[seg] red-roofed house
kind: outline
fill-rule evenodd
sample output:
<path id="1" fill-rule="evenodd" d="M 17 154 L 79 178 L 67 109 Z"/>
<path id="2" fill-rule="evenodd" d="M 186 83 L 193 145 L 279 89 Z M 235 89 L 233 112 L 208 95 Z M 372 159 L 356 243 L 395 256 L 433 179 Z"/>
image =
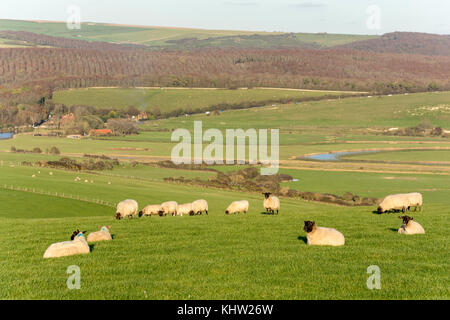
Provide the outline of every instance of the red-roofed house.
<path id="1" fill-rule="evenodd" d="M 93 129 L 89 131 L 89 136 L 104 136 L 113 135 L 113 134 L 112 130 L 108 129 Z"/>

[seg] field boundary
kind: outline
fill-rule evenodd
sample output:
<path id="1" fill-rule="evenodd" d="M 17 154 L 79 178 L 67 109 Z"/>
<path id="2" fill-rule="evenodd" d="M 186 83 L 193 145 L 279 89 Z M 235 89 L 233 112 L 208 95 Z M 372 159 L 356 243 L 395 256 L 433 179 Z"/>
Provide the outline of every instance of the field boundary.
<path id="1" fill-rule="evenodd" d="M 0 185 L 0 189 L 7 190 L 23 192 L 54 197 L 65 199 L 68 199 L 80 201 L 101 205 L 113 208 L 115 208 L 115 205 L 109 202 L 99 199 L 90 199 L 86 197 L 83 197 L 79 195 L 74 195 L 65 193 L 61 193 L 48 191 L 41 189 L 31 188 L 4 184 Z"/>

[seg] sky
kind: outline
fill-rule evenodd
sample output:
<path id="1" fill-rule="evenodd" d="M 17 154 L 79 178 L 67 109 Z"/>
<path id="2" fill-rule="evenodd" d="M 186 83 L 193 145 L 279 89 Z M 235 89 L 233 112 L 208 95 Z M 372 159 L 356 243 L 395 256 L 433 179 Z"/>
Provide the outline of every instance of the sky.
<path id="1" fill-rule="evenodd" d="M 316 33 L 320 32 L 358 34 L 382 34 L 395 31 L 405 31 L 450 34 L 450 0 L 125 0 L 0 0 L 0 19 L 39 20 L 66 21 L 69 16 L 67 10 L 72 4 L 81 8 L 81 21 L 100 22 L 152 26 L 188 27 L 208 29 L 265 31 L 300 32 Z"/>

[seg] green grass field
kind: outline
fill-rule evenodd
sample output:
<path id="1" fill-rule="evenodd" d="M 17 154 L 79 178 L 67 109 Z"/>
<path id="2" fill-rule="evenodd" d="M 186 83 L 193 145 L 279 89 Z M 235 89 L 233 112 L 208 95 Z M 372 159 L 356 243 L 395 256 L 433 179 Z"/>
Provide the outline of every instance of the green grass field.
<path id="1" fill-rule="evenodd" d="M 64 104 L 68 106 L 77 105 L 93 106 L 99 108 L 126 109 L 132 105 L 141 110 L 151 110 L 155 108 L 159 108 L 161 112 L 168 112 L 178 109 L 182 109 L 187 111 L 199 108 L 203 109 L 207 107 L 222 103 L 233 104 L 237 104 L 250 101 L 253 102 L 260 102 L 270 100 L 278 100 L 287 98 L 298 99 L 324 96 L 328 92 L 316 91 L 300 91 L 276 89 L 266 89 L 232 90 L 222 89 L 218 90 L 200 89 L 179 89 L 175 88 L 159 89 L 113 88 L 89 88 L 85 89 L 73 89 L 54 92 L 53 102 Z M 338 96 L 339 93 L 331 92 L 327 94 Z"/>
<path id="2" fill-rule="evenodd" d="M 172 40 L 189 39 L 195 38 L 199 40 L 207 40 L 207 46 L 229 46 L 238 44 L 243 41 L 242 36 L 259 35 L 263 37 L 254 42 L 250 40 L 245 42 L 246 46 L 266 47 L 272 43 L 271 45 L 275 45 L 273 38 L 264 38 L 276 35 L 282 35 L 284 33 L 255 31 L 211 30 L 202 29 L 142 26 L 113 25 L 101 23 L 82 23 L 81 29 L 70 30 L 66 27 L 66 23 L 62 22 L 34 21 L 6 20 L 0 19 L 0 30 L 25 31 L 52 36 L 72 38 L 90 41 L 102 41 L 106 42 L 138 44 L 152 46 L 175 47 L 175 44 L 166 41 Z M 294 38 L 289 40 L 291 44 L 302 43 L 318 45 L 328 47 L 376 37 L 377 36 L 359 35 L 334 34 L 316 33 L 318 34 L 296 33 Z M 221 37 L 231 37 L 221 41 L 217 41 Z M 279 44 L 286 44 L 282 42 Z"/>
<path id="3" fill-rule="evenodd" d="M 142 127 L 160 131 L 119 138 L 74 140 L 59 138 L 18 135 L 12 140 L 0 140 L 0 244 L 0 299 L 450 299 L 448 235 L 450 224 L 450 165 L 430 166 L 419 162 L 448 161 L 448 150 L 424 151 L 424 147 L 449 147 L 449 139 L 437 137 L 399 137 L 379 135 L 368 129 L 415 126 L 427 117 L 434 125 L 446 128 L 448 115 L 437 110 L 420 115 L 410 110 L 448 104 L 450 92 L 376 98 L 355 98 L 223 112 L 220 116 L 199 115 L 147 122 Z M 280 128 L 281 171 L 299 180 L 282 184 L 302 191 L 341 194 L 351 192 L 362 197 L 383 197 L 391 193 L 422 192 L 424 199 L 424 211 L 409 214 L 426 229 L 426 235 L 406 236 L 396 233 L 401 224 L 397 214 L 375 214 L 375 207 L 346 207 L 281 197 L 282 207 L 279 216 L 264 215 L 261 194 L 209 188 L 164 182 L 165 177 L 208 178 L 215 176 L 215 172 L 156 168 L 142 164 L 131 166 L 130 161 L 149 162 L 169 156 L 173 146 L 168 129 L 185 128 L 192 130 L 193 120 L 202 120 L 204 128 Z M 116 221 L 114 204 L 126 198 L 136 199 L 142 207 L 171 200 L 183 203 L 199 199 L 208 199 L 211 214 L 193 217 L 156 217 Z M 99 225 L 112 225 L 113 242 L 94 244 L 89 255 L 43 260 L 43 253 L 52 242 L 67 241 L 75 229 L 96 231 Z M 120 156 L 121 164 L 112 171 L 80 172 L 21 166 L 22 161 L 34 162 L 68 156 L 79 160 L 84 153 Z M 345 247 L 310 247 L 305 244 L 304 220 L 315 220 L 319 226 L 336 228 L 346 236 Z M 354 156 L 352 162 L 321 163 L 293 159 L 304 154 L 347 150 L 413 148 L 414 151 L 390 151 Z M 59 147 L 62 156 L 9 153 L 12 145 L 22 149 Z M 249 214 L 226 216 L 224 212 L 230 201 L 249 199 Z M 67 270 L 73 264 L 81 268 L 81 290 L 67 290 Z M 367 290 L 367 267 L 378 265 L 381 271 L 381 290 Z M 416 164 L 369 164 L 358 160 L 382 160 L 414 162 Z M 245 166 L 215 166 L 220 171 L 237 170 Z"/>

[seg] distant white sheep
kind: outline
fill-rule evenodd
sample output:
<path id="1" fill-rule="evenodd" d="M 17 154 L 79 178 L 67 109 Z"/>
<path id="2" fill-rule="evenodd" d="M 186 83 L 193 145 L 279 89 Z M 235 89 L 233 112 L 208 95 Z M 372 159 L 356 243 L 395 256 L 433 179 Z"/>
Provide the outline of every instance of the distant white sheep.
<path id="1" fill-rule="evenodd" d="M 139 212 L 139 217 L 146 216 L 159 215 L 159 213 L 161 209 L 161 205 L 149 205 L 147 206 Z"/>
<path id="2" fill-rule="evenodd" d="M 398 233 L 401 234 L 406 234 L 410 235 L 415 234 L 424 234 L 425 232 L 424 228 L 418 223 L 414 221 L 412 217 L 406 216 L 401 216 L 400 219 L 403 219 L 403 223 L 401 227 L 398 229 Z"/>
<path id="3" fill-rule="evenodd" d="M 178 206 L 177 202 L 173 201 L 168 201 L 170 202 L 165 202 L 161 204 L 161 207 L 159 213 L 160 216 L 165 216 L 169 215 L 176 216 L 177 214 L 177 210 Z"/>
<path id="4" fill-rule="evenodd" d="M 128 199 L 121 202 L 117 205 L 117 208 L 115 218 L 118 220 L 128 217 L 128 218 L 132 218 L 136 216 L 137 215 L 139 210 L 138 207 L 138 203 L 134 200 Z"/>
<path id="5" fill-rule="evenodd" d="M 343 234 L 335 229 L 331 228 L 319 227 L 316 225 L 314 221 L 305 221 L 304 230 L 307 234 L 307 245 L 318 245 L 339 246 L 343 246 L 345 243 L 345 238 Z"/>
<path id="6" fill-rule="evenodd" d="M 421 210 L 423 203 L 422 195 L 419 193 L 409 193 L 407 194 L 396 194 L 385 197 L 378 207 L 378 212 L 381 213 L 387 212 L 391 210 L 400 210 L 404 212 L 408 211 L 411 207 L 415 207 L 416 211 L 418 207 Z"/>
<path id="7" fill-rule="evenodd" d="M 86 254 L 90 253 L 90 248 L 85 238 L 84 233 L 86 232 L 81 232 L 78 230 L 73 233 L 71 237 L 71 241 L 67 241 L 63 242 L 55 243 L 49 246 L 45 252 L 43 257 L 46 259 L 49 258 L 55 258 L 59 257 L 76 255 L 81 254 Z"/>
<path id="8" fill-rule="evenodd" d="M 101 226 L 99 231 L 90 233 L 88 236 L 87 241 L 89 242 L 108 241 L 112 240 L 112 235 L 111 237 L 110 230 L 111 226 Z"/>
<path id="9" fill-rule="evenodd" d="M 193 215 L 193 208 L 192 203 L 184 203 L 186 204 L 182 204 L 178 205 L 177 210 L 177 215 L 183 216 L 184 215 Z"/>
<path id="10" fill-rule="evenodd" d="M 263 202 L 264 207 L 266 210 L 266 212 L 274 214 L 276 210 L 277 215 L 278 214 L 280 209 L 280 202 L 279 198 L 275 196 L 268 192 L 262 194 L 266 195 L 265 196 L 265 198 Z"/>
<path id="11" fill-rule="evenodd" d="M 227 214 L 246 213 L 248 212 L 249 208 L 249 202 L 246 200 L 241 200 L 239 201 L 235 201 L 231 203 L 228 207 L 225 212 Z"/>
<path id="12" fill-rule="evenodd" d="M 192 206 L 193 214 L 197 215 L 198 214 L 202 214 L 204 211 L 208 216 L 208 204 L 206 200 L 200 199 L 202 200 L 197 200 L 192 203 Z"/>

